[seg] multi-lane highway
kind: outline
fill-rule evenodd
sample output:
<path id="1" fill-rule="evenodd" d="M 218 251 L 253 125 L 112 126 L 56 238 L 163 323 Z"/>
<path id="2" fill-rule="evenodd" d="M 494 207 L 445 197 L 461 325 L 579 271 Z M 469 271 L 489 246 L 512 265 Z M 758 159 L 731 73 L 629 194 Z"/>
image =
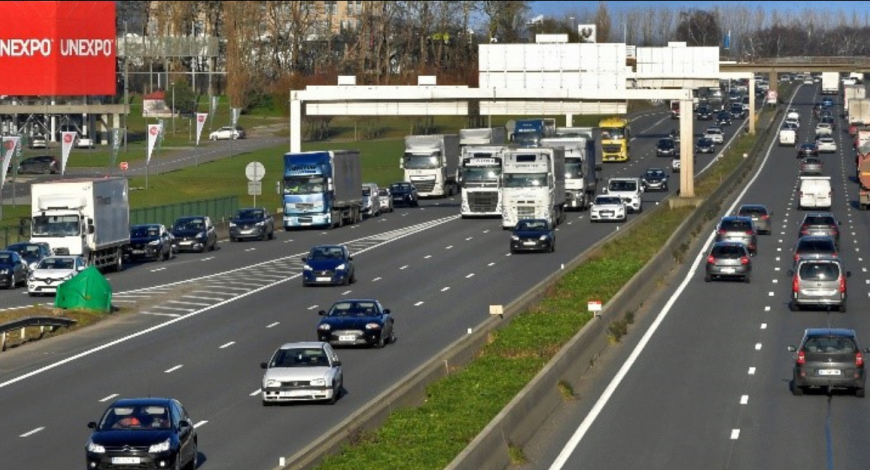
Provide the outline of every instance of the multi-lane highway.
<path id="1" fill-rule="evenodd" d="M 180 255 L 170 262 L 139 265 L 108 276 L 115 290 L 115 304 L 139 306 L 138 313 L 122 315 L 87 330 L 5 352 L 0 357 L 0 410 L 5 424 L 0 428 L 0 451 L 8 462 L 27 462 L 31 468 L 60 469 L 82 464 L 87 422 L 96 419 L 112 399 L 148 395 L 177 397 L 188 408 L 198 429 L 201 469 L 273 468 L 280 458 L 300 449 L 486 318 L 489 304 L 506 304 L 619 226 L 615 224 L 590 224 L 586 213 L 572 213 L 557 232 L 558 248 L 554 254 L 510 256 L 508 235 L 497 220 L 461 220 L 458 214 L 458 199 L 423 202 L 420 208 L 404 209 L 339 230 L 278 233 L 275 241 L 228 244 L 213 253 Z M 340 298 L 376 298 L 395 313 L 398 342 L 381 350 L 340 350 L 347 393 L 335 406 L 303 405 L 265 408 L 260 405 L 259 388 L 262 371 L 258 366 L 283 342 L 315 339 L 316 312 Z M 300 256 L 317 243 L 346 243 L 353 249 L 359 282 L 348 287 L 302 288 Z M 636 136 L 630 164 L 606 164 L 603 176 L 639 176 L 648 166 L 669 167 L 671 158 L 655 158 L 655 142 L 677 125 L 662 113 L 638 118 L 633 124 Z M 0 292 L 0 304 L 11 306 L 32 303 L 21 291 Z M 648 207 L 662 199 L 665 193 L 645 193 L 644 204 Z M 715 155 L 699 155 L 696 170 L 700 172 Z M 726 130 L 727 139 L 743 128 L 737 122 Z M 703 133 L 707 123 L 695 123 L 696 135 Z"/>
<path id="2" fill-rule="evenodd" d="M 804 329 L 814 327 L 854 328 L 866 346 L 870 344 L 870 321 L 865 314 L 870 306 L 870 254 L 866 241 L 870 235 L 870 217 L 857 210 L 854 153 L 842 120 L 835 134 L 839 152 L 822 156 L 833 187 L 833 213 L 842 222 L 840 255 L 853 276 L 848 280 L 848 312 L 788 311 L 792 279 L 787 275 L 804 211 L 798 210 L 798 169 L 795 149 L 773 145 L 761 168 L 729 210 L 745 203 L 763 203 L 775 212 L 772 235 L 760 237 L 758 255 L 753 261 L 753 283 L 704 282 L 704 263 L 713 236 L 709 237 L 661 298 L 650 307 L 645 328 L 631 334 L 578 405 L 555 421 L 529 448 L 530 468 L 555 470 L 584 468 L 607 469 L 759 469 L 763 468 L 864 469 L 870 456 L 865 435 L 870 422 L 870 402 L 848 393 L 811 393 L 800 397 L 792 396 L 789 387 L 794 356 L 785 347 L 799 344 Z M 818 86 L 801 86 L 792 105 L 802 113 L 799 143 L 811 141 L 816 121 L 810 118 L 812 104 L 820 100 Z"/>

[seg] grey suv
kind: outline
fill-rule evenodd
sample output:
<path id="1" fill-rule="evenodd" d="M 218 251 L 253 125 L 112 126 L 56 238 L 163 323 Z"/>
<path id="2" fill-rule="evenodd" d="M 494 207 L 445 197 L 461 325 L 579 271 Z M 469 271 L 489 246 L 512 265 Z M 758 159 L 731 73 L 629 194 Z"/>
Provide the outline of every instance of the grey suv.
<path id="1" fill-rule="evenodd" d="M 845 388 L 854 389 L 857 397 L 863 398 L 865 394 L 864 353 L 870 353 L 870 349 L 860 349 L 856 333 L 850 329 L 806 328 L 799 347 L 789 346 L 788 350 L 794 353 L 793 379 L 790 385 L 793 396 L 803 395 L 805 387 Z"/>
<path id="2" fill-rule="evenodd" d="M 759 234 L 763 234 L 770 235 L 772 228 L 770 219 L 773 214 L 766 206 L 759 204 L 743 204 L 737 211 L 735 215 L 745 217 L 751 218 Z"/>
<path id="3" fill-rule="evenodd" d="M 733 242 L 717 242 L 713 246 L 707 259 L 706 268 L 705 282 L 710 282 L 714 279 L 723 277 L 730 278 L 739 278 L 749 284 L 752 268 L 752 264 L 749 253 L 746 247 L 743 243 Z"/>
<path id="4" fill-rule="evenodd" d="M 837 221 L 833 214 L 829 212 L 813 212 L 806 214 L 800 228 L 800 236 L 828 236 L 833 238 L 839 249 L 840 239 L 839 227 L 841 223 Z"/>
<path id="5" fill-rule="evenodd" d="M 757 231 L 751 218 L 738 216 L 726 216 L 721 219 L 716 229 L 716 242 L 725 241 L 740 242 L 747 246 L 749 253 L 754 257 L 757 253 Z"/>
<path id="6" fill-rule="evenodd" d="M 828 308 L 837 307 L 840 312 L 846 312 L 847 290 L 846 278 L 851 276 L 851 272 L 845 271 L 843 264 L 839 259 L 802 259 L 796 263 L 796 268 L 787 272 L 792 278 L 792 299 L 789 304 L 789 309 L 796 312 L 805 306 L 816 306 Z"/>

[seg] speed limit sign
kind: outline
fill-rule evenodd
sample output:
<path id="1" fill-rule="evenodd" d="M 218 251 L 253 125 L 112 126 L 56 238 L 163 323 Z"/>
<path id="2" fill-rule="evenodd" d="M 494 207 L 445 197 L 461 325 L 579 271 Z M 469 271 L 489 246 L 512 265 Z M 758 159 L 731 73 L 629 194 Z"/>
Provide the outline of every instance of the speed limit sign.
<path id="1" fill-rule="evenodd" d="M 128 163 L 129 162 L 121 162 L 119 165 L 120 169 L 123 171 L 127 171 L 129 166 Z"/>

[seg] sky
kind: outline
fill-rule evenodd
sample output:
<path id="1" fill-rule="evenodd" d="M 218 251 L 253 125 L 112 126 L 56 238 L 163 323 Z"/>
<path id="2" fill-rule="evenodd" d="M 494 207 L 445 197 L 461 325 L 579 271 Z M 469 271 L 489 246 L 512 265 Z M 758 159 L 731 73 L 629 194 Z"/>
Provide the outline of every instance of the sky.
<path id="1" fill-rule="evenodd" d="M 784 2 L 768 1 L 764 2 L 752 1 L 734 1 L 729 3 L 736 3 L 749 5 L 753 9 L 760 5 L 768 11 L 778 9 L 783 11 L 790 10 L 816 9 L 831 12 L 837 10 L 844 10 L 848 12 L 858 9 L 863 13 L 867 8 L 867 3 L 860 1 L 828 1 L 821 3 L 817 1 L 794 1 Z M 571 11 L 595 10 L 599 2 L 595 1 L 533 1 L 531 5 L 531 16 L 542 14 L 554 17 L 560 17 Z M 665 3 L 674 10 L 695 8 L 702 9 L 711 8 L 717 4 L 723 9 L 728 3 L 708 1 L 669 1 Z M 660 2 L 652 3 L 648 1 L 608 1 L 607 6 L 612 10 L 618 10 L 662 5 Z"/>

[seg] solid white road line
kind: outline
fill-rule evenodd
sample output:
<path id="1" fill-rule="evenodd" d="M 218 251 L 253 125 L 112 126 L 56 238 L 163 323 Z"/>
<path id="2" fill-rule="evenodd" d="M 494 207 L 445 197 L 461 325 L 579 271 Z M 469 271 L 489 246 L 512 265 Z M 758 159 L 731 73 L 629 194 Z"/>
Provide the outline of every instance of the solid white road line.
<path id="1" fill-rule="evenodd" d="M 118 394 L 111 394 L 99 400 L 100 403 L 106 402 L 120 395 Z"/>
<path id="2" fill-rule="evenodd" d="M 695 274 L 716 234 L 712 232 L 700 250 L 684 279 L 670 298 L 620 369 L 596 402 L 592 409 L 566 444 L 549 469 L 554 470 L 561 470 L 601 412 L 661 324 L 664 320 Z M 745 195 L 762 173 L 770 156 L 774 143 L 772 141 L 757 171 L 725 213 L 732 213 Z M 789 103 L 793 102 L 796 90 Z M 754 367 L 749 372 L 754 375 Z"/>
<path id="3" fill-rule="evenodd" d="M 179 314 L 157 313 L 145 311 L 142 311 L 138 313 L 141 314 L 145 315 L 164 316 L 176 318 L 182 316 Z"/>
<path id="4" fill-rule="evenodd" d="M 45 429 L 45 427 L 40 427 L 35 429 L 34 429 L 25 433 L 20 435 L 19 437 L 25 438 L 37 433 Z"/>

